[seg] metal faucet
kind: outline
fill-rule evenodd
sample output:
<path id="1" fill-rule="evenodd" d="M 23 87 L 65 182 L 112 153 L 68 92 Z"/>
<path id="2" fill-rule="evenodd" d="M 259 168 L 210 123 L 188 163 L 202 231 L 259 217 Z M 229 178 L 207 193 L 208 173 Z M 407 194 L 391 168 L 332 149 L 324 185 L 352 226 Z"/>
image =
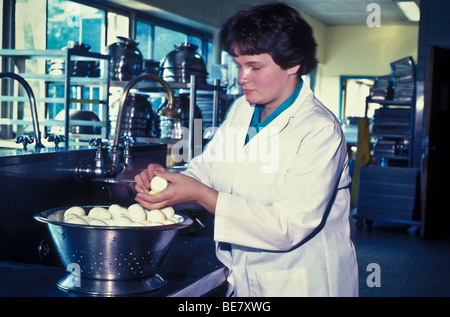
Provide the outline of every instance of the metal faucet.
<path id="1" fill-rule="evenodd" d="M 125 162 L 121 162 L 121 154 L 119 150 L 119 146 L 121 139 L 121 132 L 123 116 L 127 97 L 129 92 L 138 82 L 150 79 L 156 81 L 161 84 L 166 91 L 168 96 L 168 105 L 158 113 L 162 116 L 179 118 L 180 114 L 173 107 L 174 100 L 173 93 L 168 83 L 158 76 L 153 74 L 142 74 L 132 79 L 125 87 L 120 100 L 116 125 L 114 142 L 109 151 L 108 160 L 103 159 L 102 149 L 104 145 L 109 146 L 109 141 L 107 140 L 97 139 L 91 140 L 90 145 L 98 146 L 96 154 L 94 165 L 83 163 L 85 162 L 80 163 L 76 169 L 77 176 L 81 179 L 86 178 L 114 178 L 127 167 L 131 167 L 131 162 L 130 145 L 133 141 L 126 137 L 122 139 L 125 145 L 123 158 Z"/>
<path id="2" fill-rule="evenodd" d="M 36 142 L 35 145 L 36 149 L 41 148 L 45 148 L 41 141 L 41 136 L 39 126 L 37 111 L 36 103 L 34 94 L 30 86 L 26 80 L 22 77 L 14 73 L 9 72 L 0 73 L 0 78 L 9 78 L 17 80 L 21 84 L 25 90 L 28 96 L 31 108 L 31 112 Z M 16 143 L 22 143 L 25 150 L 28 143 L 33 143 L 33 138 L 29 138 L 25 136 L 21 136 L 16 139 Z"/>

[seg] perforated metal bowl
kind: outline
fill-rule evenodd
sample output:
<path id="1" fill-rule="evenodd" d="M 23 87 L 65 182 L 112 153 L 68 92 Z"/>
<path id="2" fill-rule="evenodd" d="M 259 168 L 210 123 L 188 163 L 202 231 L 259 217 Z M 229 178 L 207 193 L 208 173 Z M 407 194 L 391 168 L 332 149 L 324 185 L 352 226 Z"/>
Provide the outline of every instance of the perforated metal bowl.
<path id="1" fill-rule="evenodd" d="M 66 275 L 57 282 L 59 288 L 70 291 L 101 295 L 122 295 L 146 292 L 157 289 L 165 285 L 165 280 L 156 273 L 175 238 L 179 229 L 190 226 L 193 222 L 189 216 L 178 216 L 181 223 L 152 227 L 128 227 L 83 225 L 64 223 L 63 218 L 64 213 L 67 208 L 56 208 L 39 213 L 34 216 L 35 219 L 46 224 L 62 262 L 67 271 Z M 106 207 L 104 206 L 82 206 L 87 211 L 94 207 Z"/>

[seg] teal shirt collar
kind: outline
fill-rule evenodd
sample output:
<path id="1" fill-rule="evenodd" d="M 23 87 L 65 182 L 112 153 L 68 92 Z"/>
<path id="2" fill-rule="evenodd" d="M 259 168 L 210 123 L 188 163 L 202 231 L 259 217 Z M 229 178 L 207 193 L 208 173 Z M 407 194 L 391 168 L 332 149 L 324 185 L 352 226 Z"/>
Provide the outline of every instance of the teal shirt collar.
<path id="1" fill-rule="evenodd" d="M 262 121 L 260 120 L 262 112 L 264 111 L 264 105 L 260 105 L 258 104 L 254 106 L 254 110 L 252 118 L 249 127 L 249 131 L 246 138 L 246 143 L 258 133 L 262 129 L 269 124 L 276 118 L 285 110 L 289 108 L 295 101 L 299 95 L 303 84 L 302 80 L 300 83 L 291 95 L 279 106 L 268 116 Z"/>

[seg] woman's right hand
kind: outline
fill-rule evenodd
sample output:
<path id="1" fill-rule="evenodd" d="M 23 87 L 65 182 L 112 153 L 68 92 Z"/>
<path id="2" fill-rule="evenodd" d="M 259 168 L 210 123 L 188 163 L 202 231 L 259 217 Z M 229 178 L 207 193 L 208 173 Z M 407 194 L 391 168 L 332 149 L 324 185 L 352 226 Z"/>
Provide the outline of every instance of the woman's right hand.
<path id="1" fill-rule="evenodd" d="M 150 183 L 152 179 L 155 175 L 155 171 L 164 172 L 166 171 L 164 167 L 162 165 L 155 163 L 151 163 L 153 164 L 149 164 L 147 168 L 142 171 L 141 173 L 136 175 L 135 178 L 136 184 L 135 188 L 137 192 L 146 193 L 148 193 L 150 189 Z"/>

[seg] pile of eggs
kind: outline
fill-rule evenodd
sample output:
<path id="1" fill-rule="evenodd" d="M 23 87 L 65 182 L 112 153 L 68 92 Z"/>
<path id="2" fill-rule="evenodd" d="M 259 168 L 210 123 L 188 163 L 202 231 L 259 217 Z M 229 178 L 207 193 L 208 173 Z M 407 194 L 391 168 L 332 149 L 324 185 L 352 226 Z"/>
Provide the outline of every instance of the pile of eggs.
<path id="1" fill-rule="evenodd" d="M 87 214 L 84 208 L 77 206 L 71 207 L 65 211 L 63 221 L 67 223 L 84 225 L 103 226 L 154 226 L 169 225 L 179 223 L 180 219 L 172 207 L 168 207 L 161 209 L 147 210 L 137 203 L 125 208 L 115 203 L 107 208 L 103 207 L 92 207 Z"/>

